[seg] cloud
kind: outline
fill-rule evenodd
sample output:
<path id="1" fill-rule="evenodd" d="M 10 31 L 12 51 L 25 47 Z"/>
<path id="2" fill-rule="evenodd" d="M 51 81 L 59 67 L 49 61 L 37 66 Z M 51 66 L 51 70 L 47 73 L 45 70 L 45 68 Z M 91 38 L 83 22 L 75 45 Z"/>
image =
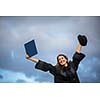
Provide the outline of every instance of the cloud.
<path id="1" fill-rule="evenodd" d="M 54 81 L 54 76 L 52 75 L 48 72 L 43 72 L 39 70 L 37 70 L 38 75 L 37 73 L 36 77 L 36 81 L 37 81 L 41 83 L 53 83 Z M 40 78 L 40 76 L 41 76 L 41 77 Z"/>
<path id="2" fill-rule="evenodd" d="M 16 79 L 16 83 L 26 83 L 26 81 L 22 79 L 18 79 L 17 81 Z"/>
<path id="3" fill-rule="evenodd" d="M 0 79 L 0 82 L 15 82 L 13 83 L 18 82 L 26 82 L 30 83 L 31 82 L 32 83 L 33 82 L 37 83 L 39 81 L 35 81 L 35 77 L 31 76 L 33 77 L 27 77 L 24 73 L 11 71 L 9 70 L 0 69 L 0 73 L 2 74 L 3 78 Z"/>
<path id="4" fill-rule="evenodd" d="M 100 58 L 95 57 L 91 57 L 91 59 L 88 59 L 82 63 L 81 64 L 78 71 L 79 73 L 79 77 L 80 75 L 81 82 L 86 82 L 91 83 L 92 82 L 93 83 L 100 82 L 100 66 L 99 68 L 100 64 L 100 61 L 99 63 Z"/>
<path id="5" fill-rule="evenodd" d="M 0 75 L 0 79 L 3 79 L 3 77 L 4 76 Z"/>

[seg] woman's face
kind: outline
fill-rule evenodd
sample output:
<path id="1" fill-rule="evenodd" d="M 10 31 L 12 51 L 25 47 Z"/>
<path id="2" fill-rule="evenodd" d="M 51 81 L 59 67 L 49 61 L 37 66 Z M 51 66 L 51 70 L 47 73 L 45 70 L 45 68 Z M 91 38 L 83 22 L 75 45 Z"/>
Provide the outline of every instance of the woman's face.
<path id="1" fill-rule="evenodd" d="M 67 65 L 65 64 L 69 61 L 63 56 L 59 56 L 58 59 L 58 63 L 63 66 L 63 65 Z"/>

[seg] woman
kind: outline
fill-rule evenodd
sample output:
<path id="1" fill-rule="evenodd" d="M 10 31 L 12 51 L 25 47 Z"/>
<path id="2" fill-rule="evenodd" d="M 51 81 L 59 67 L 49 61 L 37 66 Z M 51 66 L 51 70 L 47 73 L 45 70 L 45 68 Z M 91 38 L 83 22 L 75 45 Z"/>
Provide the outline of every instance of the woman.
<path id="1" fill-rule="evenodd" d="M 49 71 L 54 77 L 54 82 L 57 83 L 78 83 L 80 82 L 78 77 L 77 72 L 78 66 L 80 62 L 85 56 L 82 52 L 81 54 L 81 50 L 82 46 L 85 46 L 87 42 L 88 41 L 84 41 L 84 37 L 86 40 L 86 37 L 82 36 L 78 36 L 79 43 L 75 52 L 73 56 L 73 60 L 72 61 L 68 61 L 68 58 L 63 54 L 59 54 L 57 57 L 57 62 L 56 66 L 53 66 L 53 65 L 43 61 L 36 58 L 32 58 L 27 55 L 26 56 L 27 59 L 32 61 L 35 62 L 36 62 L 35 68 L 41 70 L 45 72 Z"/>

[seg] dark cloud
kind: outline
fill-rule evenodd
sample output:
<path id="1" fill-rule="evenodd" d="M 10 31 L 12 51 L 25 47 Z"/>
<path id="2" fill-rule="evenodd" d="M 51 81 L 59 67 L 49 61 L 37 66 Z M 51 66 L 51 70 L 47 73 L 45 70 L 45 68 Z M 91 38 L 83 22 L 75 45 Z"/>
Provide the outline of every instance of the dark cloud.
<path id="1" fill-rule="evenodd" d="M 78 70 L 81 82 L 93 83 L 97 83 L 100 82 L 100 61 L 99 63 L 100 58 L 92 57 L 90 59 L 86 58 L 85 60 L 87 61 L 85 61 L 79 66 L 79 70 Z"/>
<path id="2" fill-rule="evenodd" d="M 0 75 L 0 79 L 3 79 L 3 77 L 4 76 Z"/>

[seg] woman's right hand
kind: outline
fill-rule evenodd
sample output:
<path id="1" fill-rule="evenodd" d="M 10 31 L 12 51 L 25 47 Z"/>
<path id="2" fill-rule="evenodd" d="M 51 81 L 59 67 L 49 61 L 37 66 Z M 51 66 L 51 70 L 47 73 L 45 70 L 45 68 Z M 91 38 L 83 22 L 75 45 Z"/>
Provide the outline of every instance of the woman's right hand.
<path id="1" fill-rule="evenodd" d="M 30 57 L 27 53 L 25 57 L 27 58 L 25 59 L 27 59 L 31 58 Z"/>

